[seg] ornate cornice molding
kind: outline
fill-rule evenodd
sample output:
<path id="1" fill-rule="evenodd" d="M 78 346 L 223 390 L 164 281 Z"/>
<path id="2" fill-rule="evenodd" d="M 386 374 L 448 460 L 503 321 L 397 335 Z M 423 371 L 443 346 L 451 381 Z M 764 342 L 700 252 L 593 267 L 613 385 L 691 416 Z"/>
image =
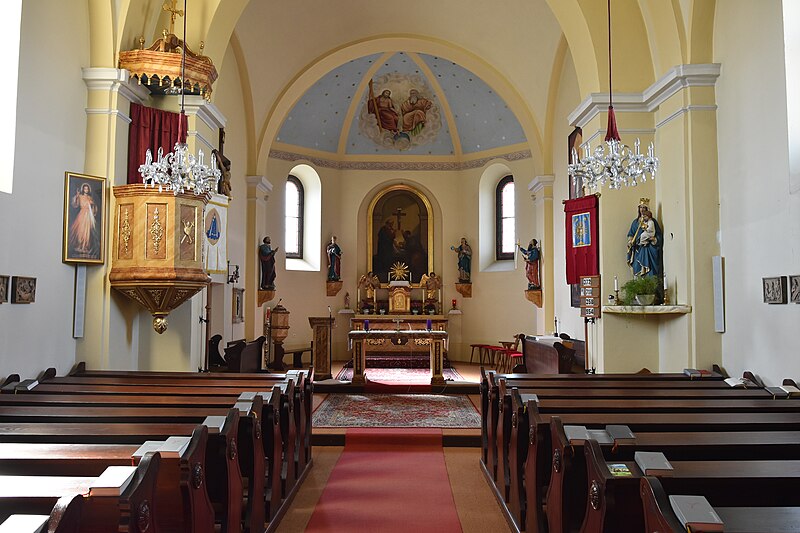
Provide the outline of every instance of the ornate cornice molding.
<path id="1" fill-rule="evenodd" d="M 89 91 L 118 91 L 120 95 L 131 102 L 144 105 L 149 98 L 149 91 L 144 87 L 130 81 L 130 75 L 127 70 L 121 69 L 102 67 L 85 67 L 81 69 L 82 71 L 82 77 Z"/>
<path id="2" fill-rule="evenodd" d="M 300 154 L 282 150 L 270 150 L 269 157 L 275 159 L 287 161 L 296 161 L 300 160 L 307 161 L 317 166 L 341 170 L 380 170 L 423 171 L 462 170 L 479 168 L 491 161 L 497 159 L 504 159 L 508 161 L 516 161 L 532 158 L 531 150 L 521 150 L 499 155 L 494 155 L 467 161 L 366 161 L 336 160 Z"/>
<path id="3" fill-rule="evenodd" d="M 693 64 L 679 65 L 672 68 L 662 77 L 641 93 L 614 93 L 614 109 L 618 112 L 652 112 L 668 99 L 686 87 L 703 86 L 714 86 L 720 74 L 721 65 L 717 63 L 710 64 Z M 592 93 L 582 101 L 574 111 L 568 115 L 569 124 L 576 126 L 583 127 L 601 112 L 606 112 L 609 102 L 609 93 Z"/>
<path id="4" fill-rule="evenodd" d="M 553 199 L 553 193 L 552 186 L 555 180 L 555 175 L 538 175 L 528 184 L 528 189 L 531 196 L 534 201 L 541 199 Z"/>

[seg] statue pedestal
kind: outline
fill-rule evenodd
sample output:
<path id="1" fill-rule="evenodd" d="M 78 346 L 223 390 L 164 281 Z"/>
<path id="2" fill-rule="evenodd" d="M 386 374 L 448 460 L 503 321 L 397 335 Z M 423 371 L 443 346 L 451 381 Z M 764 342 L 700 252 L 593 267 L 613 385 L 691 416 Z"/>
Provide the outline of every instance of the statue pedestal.
<path id="1" fill-rule="evenodd" d="M 472 283 L 456 283 L 456 290 L 465 298 L 472 298 Z"/>
<path id="2" fill-rule="evenodd" d="M 331 355 L 331 337 L 332 329 L 335 324 L 335 318 L 331 317 L 308 317 L 309 324 L 313 332 L 312 364 L 314 369 L 314 380 L 319 381 L 333 378 L 332 377 L 330 365 Z"/>
<path id="3" fill-rule="evenodd" d="M 542 290 L 538 289 L 532 290 L 525 290 L 525 295 L 527 300 L 531 302 L 535 305 L 540 308 L 542 307 Z"/>
<path id="4" fill-rule="evenodd" d="M 274 300 L 276 294 L 276 290 L 258 290 L 258 305 L 259 307 L 268 302 Z"/>
<path id="5" fill-rule="evenodd" d="M 326 295 L 329 297 L 336 296 L 340 291 L 342 289 L 343 283 L 342 281 L 326 281 Z"/>

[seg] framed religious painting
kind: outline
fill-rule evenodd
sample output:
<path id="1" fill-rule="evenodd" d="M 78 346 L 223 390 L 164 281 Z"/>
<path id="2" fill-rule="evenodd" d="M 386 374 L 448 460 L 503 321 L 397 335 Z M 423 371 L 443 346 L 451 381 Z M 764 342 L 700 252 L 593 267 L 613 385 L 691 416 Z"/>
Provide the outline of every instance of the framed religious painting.
<path id="1" fill-rule="evenodd" d="M 404 280 L 417 285 L 423 276 L 433 271 L 433 215 L 430 202 L 423 193 L 407 185 L 394 185 L 378 193 L 371 203 L 368 213 L 369 218 L 368 269 L 384 284 L 394 281 Z"/>
<path id="2" fill-rule="evenodd" d="M 772 277 L 762 278 L 763 294 L 763 302 L 769 304 L 787 304 L 787 276 L 779 276 L 777 277 Z"/>
<path id="3" fill-rule="evenodd" d="M 29 304 L 35 302 L 36 284 L 36 278 L 16 276 L 13 276 L 11 282 L 11 304 Z"/>
<path id="4" fill-rule="evenodd" d="M 10 277 L 6 275 L 0 275 L 0 304 L 8 302 L 9 292 L 9 285 Z"/>
<path id="5" fill-rule="evenodd" d="M 64 219 L 63 226 L 63 262 L 79 264 L 104 264 L 106 216 L 105 189 L 106 178 L 66 172 L 65 177 Z"/>
<path id="6" fill-rule="evenodd" d="M 788 277 L 789 281 L 789 297 L 791 303 L 800 304 L 800 275 L 791 275 Z"/>
<path id="7" fill-rule="evenodd" d="M 232 323 L 242 323 L 244 320 L 243 312 L 244 306 L 244 289 L 237 288 L 233 288 L 232 297 Z"/>

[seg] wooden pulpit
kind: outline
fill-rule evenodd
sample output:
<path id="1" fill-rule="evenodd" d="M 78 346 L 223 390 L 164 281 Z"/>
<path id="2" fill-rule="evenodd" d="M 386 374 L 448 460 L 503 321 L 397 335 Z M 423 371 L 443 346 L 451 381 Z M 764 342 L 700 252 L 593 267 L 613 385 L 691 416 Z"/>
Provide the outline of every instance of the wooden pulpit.
<path id="1" fill-rule="evenodd" d="M 314 370 L 314 381 L 320 381 L 332 378 L 330 362 L 331 358 L 331 341 L 332 329 L 335 325 L 335 318 L 326 316 L 324 317 L 309 317 L 308 320 L 313 332 L 312 363 Z"/>

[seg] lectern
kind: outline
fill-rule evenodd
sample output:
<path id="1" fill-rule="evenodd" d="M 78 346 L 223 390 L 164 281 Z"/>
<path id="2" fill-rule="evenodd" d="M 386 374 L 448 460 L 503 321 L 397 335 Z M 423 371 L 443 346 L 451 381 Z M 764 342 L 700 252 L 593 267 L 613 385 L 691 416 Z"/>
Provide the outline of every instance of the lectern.
<path id="1" fill-rule="evenodd" d="M 335 317 L 309 317 L 308 320 L 313 332 L 313 339 L 312 362 L 314 369 L 314 380 L 318 381 L 332 378 L 330 363 L 331 357 L 331 337 L 332 329 L 335 324 Z"/>

